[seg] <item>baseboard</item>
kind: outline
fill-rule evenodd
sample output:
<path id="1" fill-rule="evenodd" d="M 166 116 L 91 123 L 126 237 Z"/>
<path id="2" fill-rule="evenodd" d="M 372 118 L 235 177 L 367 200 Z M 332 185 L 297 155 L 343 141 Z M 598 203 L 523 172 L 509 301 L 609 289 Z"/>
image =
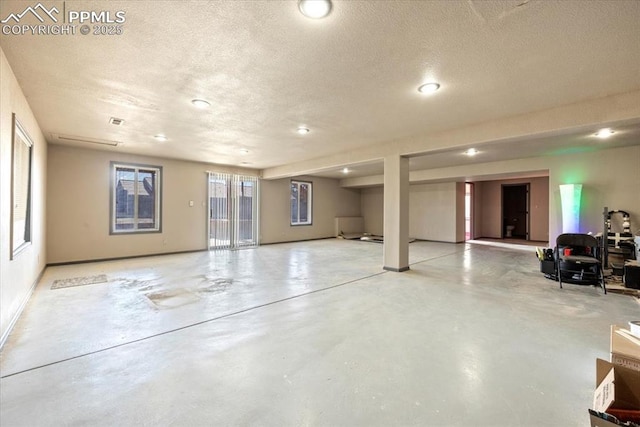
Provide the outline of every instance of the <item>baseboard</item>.
<path id="1" fill-rule="evenodd" d="M 387 271 L 396 272 L 404 272 L 410 270 L 410 268 L 409 266 L 400 268 L 397 268 L 384 266 L 383 269 Z"/>
<path id="2" fill-rule="evenodd" d="M 40 281 L 47 267 L 45 266 L 41 271 L 24 298 L 15 314 L 9 323 L 8 327 L 4 333 L 0 338 L 0 349 L 3 348 L 8 338 L 25 308 L 31 297 L 36 287 Z"/>
<path id="3" fill-rule="evenodd" d="M 207 252 L 209 249 L 198 249 L 194 250 L 190 250 L 170 252 L 157 253 L 137 255 L 133 255 L 120 257 L 116 257 L 96 259 L 80 260 L 71 261 L 63 262 L 47 263 L 47 267 L 52 266 L 59 266 L 90 263 L 110 261 L 114 261 L 131 259 L 140 258 L 160 256 L 192 253 L 201 252 Z"/>
<path id="4" fill-rule="evenodd" d="M 334 236 L 329 236 L 330 237 L 309 238 L 311 239 L 294 240 L 284 241 L 270 242 L 266 243 L 260 242 L 260 246 L 264 246 L 278 244 L 291 243 L 306 242 L 320 240 L 335 239 L 338 237 Z"/>

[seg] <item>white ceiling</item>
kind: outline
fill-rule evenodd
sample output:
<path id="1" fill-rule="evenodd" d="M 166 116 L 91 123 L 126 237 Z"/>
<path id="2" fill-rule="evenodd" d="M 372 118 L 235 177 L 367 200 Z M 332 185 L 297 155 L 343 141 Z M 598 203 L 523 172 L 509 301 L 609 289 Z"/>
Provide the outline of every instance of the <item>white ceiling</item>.
<path id="1" fill-rule="evenodd" d="M 640 1 L 538 1 L 534 0 L 476 1 L 334 1 L 332 13 L 324 20 L 310 20 L 299 13 L 296 1 L 75 1 L 41 1 L 48 8 L 125 12 L 124 34 L 111 36 L 83 35 L 64 36 L 0 35 L 0 43 L 44 133 L 51 143 L 64 143 L 52 135 L 67 135 L 85 139 L 119 141 L 117 151 L 263 169 L 349 152 L 382 143 L 459 128 L 619 94 L 640 90 Z M 625 123 L 607 145 L 589 136 L 595 129 L 575 129 L 529 140 L 485 141 L 475 158 L 460 155 L 460 147 L 411 158 L 411 170 L 486 161 L 517 158 L 640 143 L 640 117 Z M 21 11 L 38 1 L 0 1 L 0 19 Z M 381 173 L 381 162 L 362 165 L 351 159 L 352 176 Z M 439 81 L 441 90 L 428 98 L 415 90 L 423 81 Z M 211 102 L 211 108 L 198 111 L 189 101 L 201 97 Z M 341 178 L 342 164 L 318 173 Z M 126 120 L 120 128 L 109 124 L 110 116 Z M 302 137 L 294 131 L 301 124 L 312 130 Z M 170 139 L 160 144 L 152 137 L 163 133 Z"/>

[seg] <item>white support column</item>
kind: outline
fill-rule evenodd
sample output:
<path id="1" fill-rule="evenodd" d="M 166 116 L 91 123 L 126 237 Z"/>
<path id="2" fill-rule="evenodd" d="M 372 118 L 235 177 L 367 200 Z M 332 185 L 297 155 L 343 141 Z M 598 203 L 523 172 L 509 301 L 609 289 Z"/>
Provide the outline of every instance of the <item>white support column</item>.
<path id="1" fill-rule="evenodd" d="M 384 158 L 384 250 L 383 269 L 391 271 L 400 272 L 409 270 L 409 195 L 409 159 L 398 155 L 391 155 Z"/>

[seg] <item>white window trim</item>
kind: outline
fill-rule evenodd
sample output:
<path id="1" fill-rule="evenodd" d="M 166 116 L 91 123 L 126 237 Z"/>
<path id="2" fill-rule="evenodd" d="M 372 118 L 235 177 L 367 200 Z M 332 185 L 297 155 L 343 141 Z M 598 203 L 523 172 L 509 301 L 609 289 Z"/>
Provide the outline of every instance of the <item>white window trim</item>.
<path id="1" fill-rule="evenodd" d="M 34 145 L 28 133 L 18 120 L 15 113 L 12 114 L 13 126 L 13 133 L 11 153 L 11 193 L 10 226 L 10 259 L 12 260 L 21 252 L 31 245 L 32 239 L 32 188 L 33 190 L 32 177 L 33 149 Z M 15 216 L 16 200 L 17 196 L 16 181 L 19 175 L 26 179 L 26 199 L 21 200 L 21 204 L 24 208 L 24 219 L 18 220 Z M 26 155 L 22 164 L 17 164 L 16 159 L 18 149 L 22 151 L 22 155 Z M 22 167 L 26 167 L 26 172 Z"/>
<path id="2" fill-rule="evenodd" d="M 300 202 L 299 198 L 300 194 L 300 184 L 307 184 L 309 187 L 308 196 L 307 221 L 301 222 L 302 221 L 295 222 L 291 221 L 291 205 L 289 211 L 290 226 L 305 226 L 312 225 L 313 221 L 313 182 L 309 181 L 291 180 L 289 188 L 289 193 L 291 197 L 291 185 L 295 184 L 298 188 L 298 201 L 297 205 L 298 209 L 298 220 L 300 217 Z M 290 201 L 291 204 L 291 198 Z"/>
<path id="3" fill-rule="evenodd" d="M 114 235 L 150 233 L 157 233 L 162 232 L 162 167 L 150 165 L 130 163 L 111 162 L 110 185 L 110 234 Z M 116 229 L 116 185 L 116 171 L 118 168 L 129 169 L 134 169 L 137 176 L 138 170 L 146 170 L 155 171 L 157 179 L 155 185 L 155 214 L 157 219 L 155 228 L 137 229 L 137 210 L 138 198 L 134 196 L 134 212 L 136 212 L 134 219 L 135 226 L 133 229 L 119 230 Z M 137 190 L 137 186 L 133 187 Z"/>

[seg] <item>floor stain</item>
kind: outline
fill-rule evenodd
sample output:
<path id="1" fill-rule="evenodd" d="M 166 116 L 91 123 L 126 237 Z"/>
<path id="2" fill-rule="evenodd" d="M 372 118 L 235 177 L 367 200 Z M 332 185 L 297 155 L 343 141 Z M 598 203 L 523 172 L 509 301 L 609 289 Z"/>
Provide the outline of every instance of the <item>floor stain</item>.
<path id="1" fill-rule="evenodd" d="M 168 309 L 175 308 L 196 302 L 200 299 L 196 294 L 187 289 L 171 289 L 148 293 L 144 293 L 144 294 L 154 306 L 160 309 Z"/>
<path id="2" fill-rule="evenodd" d="M 119 283 L 121 288 L 131 290 L 135 290 L 145 297 L 145 299 L 152 303 L 154 308 L 163 309 L 169 309 L 179 307 L 196 302 L 203 298 L 214 295 L 223 294 L 233 285 L 240 283 L 232 278 L 216 277 L 209 274 L 200 275 L 172 280 L 161 280 L 153 278 L 138 279 L 116 279 Z"/>
<path id="3" fill-rule="evenodd" d="M 209 294 L 216 294 L 225 292 L 228 288 L 234 284 L 234 278 L 216 278 L 205 275 L 201 275 L 203 276 L 198 276 L 201 280 L 200 284 L 197 286 L 196 290 L 198 293 Z"/>

